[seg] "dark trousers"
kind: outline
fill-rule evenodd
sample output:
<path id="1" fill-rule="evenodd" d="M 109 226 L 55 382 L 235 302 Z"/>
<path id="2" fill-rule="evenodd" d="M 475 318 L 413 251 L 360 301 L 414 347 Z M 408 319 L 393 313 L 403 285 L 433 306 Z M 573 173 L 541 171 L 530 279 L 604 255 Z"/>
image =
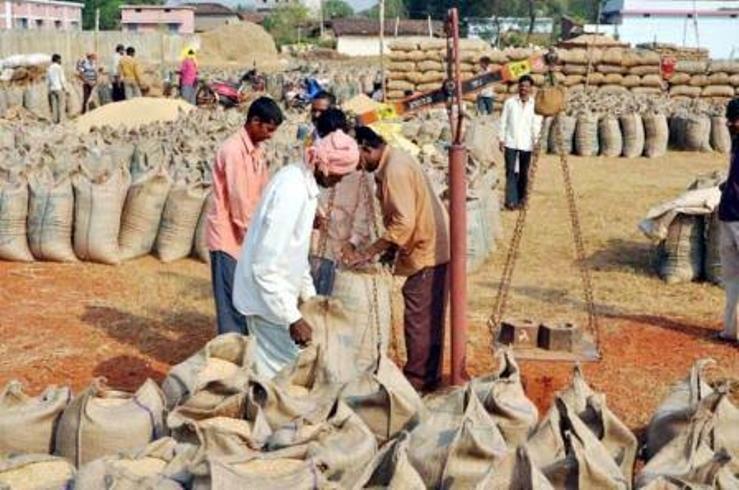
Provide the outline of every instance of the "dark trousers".
<path id="1" fill-rule="evenodd" d="M 210 251 L 210 257 L 211 273 L 215 303 L 216 308 L 217 328 L 218 335 L 233 332 L 239 333 L 244 335 L 248 334 L 246 327 L 246 322 L 245 318 L 234 306 L 232 296 L 235 271 L 237 263 L 236 260 L 226 253 L 221 251 Z"/>
<path id="2" fill-rule="evenodd" d="M 506 207 L 516 207 L 522 205 L 527 198 L 528 176 L 532 153 L 529 151 L 522 151 L 506 147 L 504 154 L 506 170 L 506 184 L 505 203 Z M 515 173 L 517 156 L 519 163 L 519 171 Z"/>
<path id="3" fill-rule="evenodd" d="M 123 83 L 119 81 L 114 81 L 112 84 L 112 99 L 114 102 L 121 101 L 125 100 L 125 92 Z"/>
<path id="4" fill-rule="evenodd" d="M 329 296 L 332 294 L 336 275 L 336 264 L 332 260 L 316 256 L 311 256 L 309 260 L 310 266 L 310 270 L 316 292 L 318 295 Z"/>
<path id="5" fill-rule="evenodd" d="M 88 105 L 91 97 L 94 86 L 85 83 L 83 86 L 83 95 L 82 114 L 86 113 L 88 109 Z"/>
<path id="6" fill-rule="evenodd" d="M 478 114 L 483 115 L 489 115 L 493 114 L 494 108 L 494 98 L 487 96 L 478 96 L 477 101 L 477 108 Z"/>
<path id="7" fill-rule="evenodd" d="M 437 266 L 423 269 L 407 279 L 402 289 L 405 307 L 404 320 L 405 339 L 407 352 L 407 362 L 404 368 L 404 374 L 411 384 L 418 390 L 435 388 L 441 382 L 441 375 L 447 289 L 447 263 Z"/>

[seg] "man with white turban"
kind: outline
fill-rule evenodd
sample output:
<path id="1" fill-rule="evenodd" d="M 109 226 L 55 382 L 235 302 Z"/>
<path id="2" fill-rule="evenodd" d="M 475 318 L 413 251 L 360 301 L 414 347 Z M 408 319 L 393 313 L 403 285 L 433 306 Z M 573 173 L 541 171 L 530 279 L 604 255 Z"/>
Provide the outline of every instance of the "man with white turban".
<path id="1" fill-rule="evenodd" d="M 358 168 L 359 152 L 356 142 L 341 130 L 336 130 L 306 151 L 304 162 L 287 165 L 275 174 L 264 194 L 249 228 L 236 270 L 233 298 L 235 307 L 246 317 L 247 327 L 256 344 L 255 364 L 258 375 L 271 378 L 298 356 L 299 348 L 308 344 L 312 337 L 312 327 L 302 318 L 298 305 L 300 298 L 304 301 L 316 294 L 310 273 L 308 257 L 319 192 L 318 186 L 333 187 L 346 175 Z"/>

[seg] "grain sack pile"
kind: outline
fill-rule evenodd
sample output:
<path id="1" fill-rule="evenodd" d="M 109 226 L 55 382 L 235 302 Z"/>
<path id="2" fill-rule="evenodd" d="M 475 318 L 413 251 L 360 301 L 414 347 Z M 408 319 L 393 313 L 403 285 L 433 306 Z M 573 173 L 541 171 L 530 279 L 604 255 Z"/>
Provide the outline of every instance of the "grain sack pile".
<path id="1" fill-rule="evenodd" d="M 670 284 L 702 280 L 721 285 L 721 266 L 719 252 L 719 223 L 717 218 L 720 195 L 719 184 L 725 180 L 725 175 L 718 173 L 698 178 L 686 191 L 675 199 L 656 206 L 649 210 L 645 218 L 639 225 L 640 230 L 655 243 L 654 265 L 657 272 L 663 280 Z"/>
<path id="2" fill-rule="evenodd" d="M 644 447 L 609 407 L 603 394 L 591 389 L 578 366 L 568 387 L 556 395 L 551 409 L 542 416 L 526 395 L 518 366 L 510 351 L 498 351 L 496 371 L 445 392 L 421 399 L 396 366 L 377 346 L 345 344 L 341 338 L 355 336 L 355 328 L 339 302 L 318 298 L 303 305 L 303 313 L 316 328 L 315 342 L 271 381 L 254 373 L 253 339 L 235 334 L 219 335 L 189 359 L 172 368 L 161 390 L 149 380 L 135 393 L 116 392 L 98 382 L 71 399 L 67 389 L 48 388 L 49 397 L 27 397 L 17 381 L 0 393 L 0 425 L 34 437 L 15 439 L 0 433 L 0 453 L 5 454 L 11 442 L 13 455 L 0 457 L 0 484 L 12 486 L 22 481 L 29 488 L 73 487 L 86 490 L 101 488 L 213 489 L 334 488 L 489 488 L 493 489 L 638 488 L 736 488 L 736 460 L 739 450 L 739 411 L 731 387 L 734 381 L 708 360 L 699 361 L 654 414 L 648 428 Z M 373 363 L 359 368 L 353 361 L 365 349 L 375 350 Z M 640 451 L 649 461 L 639 472 L 635 470 Z"/>

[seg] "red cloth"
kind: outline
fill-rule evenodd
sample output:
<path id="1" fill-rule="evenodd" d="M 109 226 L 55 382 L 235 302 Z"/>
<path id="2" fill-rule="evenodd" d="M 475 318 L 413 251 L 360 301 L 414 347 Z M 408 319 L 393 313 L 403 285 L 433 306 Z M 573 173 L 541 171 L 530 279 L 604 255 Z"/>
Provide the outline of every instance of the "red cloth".
<path id="1" fill-rule="evenodd" d="M 191 86 L 196 83 L 197 75 L 197 66 L 195 62 L 192 58 L 186 57 L 182 62 L 180 70 L 180 76 L 181 84 L 185 86 Z"/>

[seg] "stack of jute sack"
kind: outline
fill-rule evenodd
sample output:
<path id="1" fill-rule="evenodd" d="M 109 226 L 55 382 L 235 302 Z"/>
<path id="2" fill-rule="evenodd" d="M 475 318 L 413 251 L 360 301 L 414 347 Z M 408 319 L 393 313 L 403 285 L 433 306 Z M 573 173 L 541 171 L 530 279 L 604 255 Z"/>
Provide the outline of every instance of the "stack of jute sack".
<path id="1" fill-rule="evenodd" d="M 153 252 L 162 260 L 168 262 L 192 255 L 206 261 L 208 256 L 204 241 L 205 219 L 210 191 L 211 167 L 216 148 L 243 123 L 244 115 L 234 111 L 219 112 L 193 111 L 174 122 L 154 124 L 129 131 L 106 127 L 81 136 L 65 127 L 50 130 L 45 126 L 13 127 L 0 151 L 3 156 L 0 172 L 0 259 L 14 261 L 90 261 L 113 265 Z M 295 138 L 293 133 L 287 138 L 284 134 L 266 149 L 269 163 L 277 168 L 289 160 L 294 148 L 281 141 Z M 285 124 L 284 132 L 294 130 L 294 125 Z"/>
<path id="2" fill-rule="evenodd" d="M 658 205 L 649 210 L 645 219 L 639 224 L 639 228 L 655 243 L 654 267 L 662 279 L 671 284 L 686 282 L 705 280 L 717 285 L 721 284 L 720 240 L 719 233 L 718 206 L 720 198 L 719 184 L 725 180 L 725 175 L 719 172 L 697 178 L 686 191 L 675 199 Z"/>
<path id="3" fill-rule="evenodd" d="M 739 91 L 739 61 L 711 60 L 684 60 L 677 63 L 675 72 L 669 80 L 669 92 L 671 97 L 717 99 L 721 100 L 734 97 Z"/>

